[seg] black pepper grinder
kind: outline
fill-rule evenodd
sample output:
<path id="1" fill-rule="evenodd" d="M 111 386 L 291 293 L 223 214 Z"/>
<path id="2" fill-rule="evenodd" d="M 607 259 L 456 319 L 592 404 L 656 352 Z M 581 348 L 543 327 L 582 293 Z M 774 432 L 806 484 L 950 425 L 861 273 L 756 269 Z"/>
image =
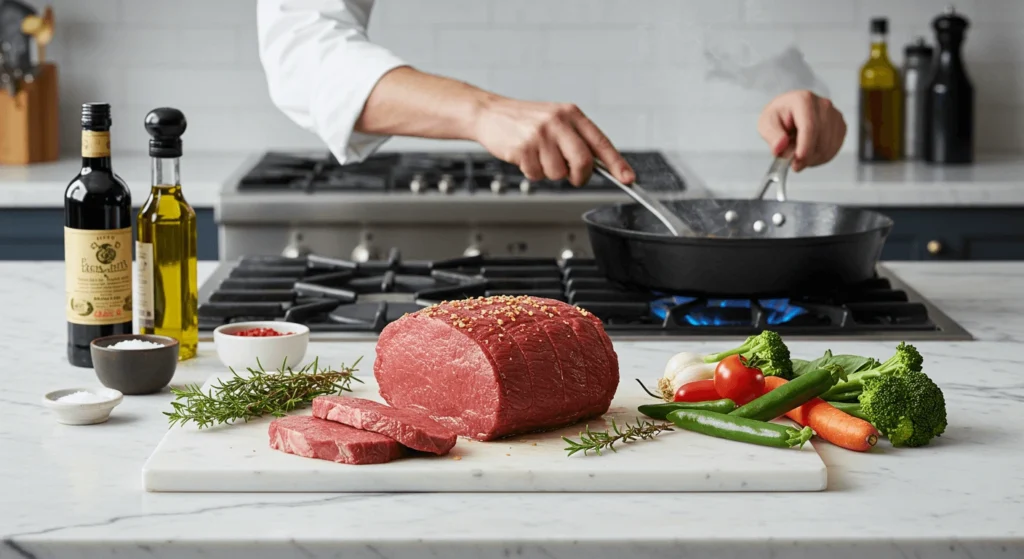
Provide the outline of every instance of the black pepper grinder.
<path id="1" fill-rule="evenodd" d="M 925 122 L 926 127 L 925 142 L 925 158 L 928 162 L 940 164 L 966 164 L 974 161 L 974 91 L 963 64 L 961 50 L 966 30 L 970 24 L 950 6 L 946 12 L 935 19 L 933 24 L 939 49 L 926 95 Z"/>

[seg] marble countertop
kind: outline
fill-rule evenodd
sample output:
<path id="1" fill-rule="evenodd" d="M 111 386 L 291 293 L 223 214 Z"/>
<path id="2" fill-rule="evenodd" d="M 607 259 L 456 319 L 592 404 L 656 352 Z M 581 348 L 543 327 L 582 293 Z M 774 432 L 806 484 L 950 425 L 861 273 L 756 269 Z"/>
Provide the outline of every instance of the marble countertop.
<path id="1" fill-rule="evenodd" d="M 1024 156 L 983 156 L 971 167 L 936 167 L 921 163 L 906 162 L 887 164 L 861 165 L 852 154 L 842 154 L 830 164 L 790 175 L 788 192 L 791 199 L 868 206 L 971 206 L 1024 207 Z M 758 183 L 771 161 L 764 153 L 712 154 L 668 151 L 667 157 L 681 171 L 690 187 L 689 195 L 696 197 L 714 196 L 747 198 L 755 194 Z M 72 157 L 53 163 L 28 166 L 0 166 L 0 208 L 61 208 L 64 189 L 79 168 L 79 159 Z M 195 208 L 216 208 L 222 187 L 235 181 L 258 160 L 259 153 L 213 154 L 186 154 L 182 161 L 182 178 L 187 198 Z M 149 158 L 145 154 L 114 154 L 115 169 L 130 186 L 137 206 L 148 195 L 150 181 Z"/>
<path id="2" fill-rule="evenodd" d="M 77 175 L 81 165 L 80 158 L 67 156 L 56 162 L 21 166 L 0 166 L 0 208 L 63 208 L 63 196 L 68 183 Z M 258 159 L 255 153 L 228 153 L 224 154 L 198 153 L 185 155 L 181 161 L 181 177 L 185 197 L 193 207 L 199 209 L 216 207 L 221 189 L 231 181 L 235 181 Z M 132 193 L 133 206 L 140 206 L 149 194 L 151 182 L 151 158 L 143 153 L 113 153 L 112 158 L 115 172 L 127 183 Z"/>
<path id="3" fill-rule="evenodd" d="M 975 164 L 968 166 L 935 166 L 920 162 L 907 162 L 864 164 L 858 162 L 855 155 L 844 153 L 828 164 L 796 173 L 790 172 L 787 181 L 787 194 L 791 200 L 812 201 L 863 206 L 897 206 L 920 207 L 951 206 L 1011 206 L 1024 207 L 1024 156 L 981 156 Z M 723 198 L 748 198 L 757 194 L 758 182 L 770 165 L 771 159 L 763 154 L 717 154 L 669 153 L 670 160 L 685 174 L 688 183 L 699 189 L 703 194 Z M 774 199 L 774 189 L 767 196 Z"/>
<path id="4" fill-rule="evenodd" d="M 824 444 L 817 445 L 829 470 L 828 490 L 820 493 L 662 494 L 153 494 L 141 490 L 141 466 L 165 432 L 169 393 L 126 398 L 107 424 L 85 427 L 60 426 L 40 404 L 42 393 L 62 387 L 99 386 L 92 372 L 65 363 L 61 263 L 0 263 L 0 304 L 6 319 L 0 323 L 0 350 L 6 366 L 0 426 L 0 558 L 144 556 L 153 557 L 308 557 L 411 558 L 529 557 L 558 558 L 711 556 L 716 557 L 882 558 L 893 557 L 1020 557 L 1024 552 L 1024 436 L 1019 426 L 1024 423 L 1024 298 L 1019 289 L 1024 263 L 895 263 L 891 268 L 975 335 L 977 341 L 919 343 L 929 373 L 947 394 L 950 427 L 937 443 L 927 448 L 894 450 L 884 444 L 870 454 L 853 453 Z M 657 376 L 669 356 L 680 350 L 711 350 L 708 344 L 664 341 L 616 343 L 623 376 Z M 828 347 L 844 352 L 888 356 L 893 342 L 793 342 L 796 356 L 816 356 Z M 173 383 L 198 382 L 219 371 L 210 344 L 203 343 L 198 359 L 182 363 Z M 372 343 L 317 343 L 309 351 L 334 361 L 374 356 Z M 200 263 L 201 279 L 211 272 L 212 263 Z M 720 349 L 735 340 L 722 340 L 714 345 Z"/>

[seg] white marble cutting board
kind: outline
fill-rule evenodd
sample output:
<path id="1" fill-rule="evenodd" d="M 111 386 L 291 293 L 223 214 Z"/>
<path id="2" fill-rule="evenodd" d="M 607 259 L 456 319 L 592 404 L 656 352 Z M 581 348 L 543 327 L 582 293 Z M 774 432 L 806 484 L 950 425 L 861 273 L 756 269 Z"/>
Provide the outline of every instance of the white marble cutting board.
<path id="1" fill-rule="evenodd" d="M 154 492 L 621 492 L 669 491 L 690 492 L 739 491 L 821 491 L 827 486 L 826 467 L 810 443 L 800 450 L 772 448 L 728 441 L 677 430 L 662 434 L 654 440 L 617 445 L 618 452 L 567 457 L 562 435 L 576 439 L 582 424 L 558 431 L 484 443 L 461 438 L 450 454 L 442 457 L 410 457 L 380 465 L 347 465 L 286 454 L 269 448 L 268 417 L 245 424 L 201 430 L 191 426 L 170 428 L 142 469 L 144 489 Z M 613 417 L 619 423 L 636 420 L 636 406 L 654 401 L 631 379 L 624 378 L 607 416 L 588 422 L 592 430 L 605 430 Z M 351 395 L 378 400 L 376 384 L 371 375 Z"/>

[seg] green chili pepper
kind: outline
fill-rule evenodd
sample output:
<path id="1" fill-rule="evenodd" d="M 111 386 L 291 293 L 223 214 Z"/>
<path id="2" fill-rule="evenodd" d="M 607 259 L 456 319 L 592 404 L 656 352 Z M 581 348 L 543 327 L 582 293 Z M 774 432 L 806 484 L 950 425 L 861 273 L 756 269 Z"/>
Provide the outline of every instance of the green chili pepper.
<path id="1" fill-rule="evenodd" d="M 841 380 L 846 380 L 846 374 L 841 366 L 836 364 L 829 364 L 820 368 L 802 375 L 772 390 L 731 412 L 730 415 L 748 419 L 767 421 L 774 419 L 821 395 Z"/>
<path id="2" fill-rule="evenodd" d="M 682 429 L 728 440 L 782 448 L 800 447 L 813 436 L 813 431 L 809 426 L 800 430 L 790 427 L 773 423 L 748 419 L 731 415 L 699 410 L 678 410 L 670 413 L 667 419 Z"/>
<path id="3" fill-rule="evenodd" d="M 731 399 L 720 399 L 702 402 L 680 402 L 642 405 L 638 407 L 639 412 L 651 418 L 662 420 L 666 419 L 670 412 L 683 409 L 690 410 L 701 410 L 727 414 L 736 409 L 736 405 Z"/>

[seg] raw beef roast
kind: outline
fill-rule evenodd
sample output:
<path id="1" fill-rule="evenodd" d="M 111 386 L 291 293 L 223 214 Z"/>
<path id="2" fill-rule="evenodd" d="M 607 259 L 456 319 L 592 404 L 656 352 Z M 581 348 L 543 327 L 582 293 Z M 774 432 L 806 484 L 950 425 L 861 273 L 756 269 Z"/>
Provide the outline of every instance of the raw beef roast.
<path id="1" fill-rule="evenodd" d="M 395 440 L 380 434 L 357 429 L 338 423 L 309 416 L 288 416 L 273 420 L 269 428 L 270 446 L 275 449 L 305 457 L 315 458 L 348 464 L 376 464 L 388 462 L 401 456 L 402 452 L 401 445 Z"/>
<path id="2" fill-rule="evenodd" d="M 442 455 L 447 453 L 456 443 L 456 435 L 447 428 L 433 420 L 424 412 L 412 409 L 399 409 L 365 399 L 339 396 L 321 396 L 313 400 L 313 416 L 336 422 L 356 428 L 381 434 L 394 439 L 405 446 L 417 450 Z"/>
<path id="3" fill-rule="evenodd" d="M 617 357 L 599 319 L 584 310 L 554 300 L 528 297 L 492 297 L 442 303 L 405 316 L 387 326 L 378 339 L 374 372 L 383 398 L 394 407 L 425 410 L 433 419 L 460 435 L 487 440 L 520 433 L 553 429 L 606 413 L 619 382 Z"/>

